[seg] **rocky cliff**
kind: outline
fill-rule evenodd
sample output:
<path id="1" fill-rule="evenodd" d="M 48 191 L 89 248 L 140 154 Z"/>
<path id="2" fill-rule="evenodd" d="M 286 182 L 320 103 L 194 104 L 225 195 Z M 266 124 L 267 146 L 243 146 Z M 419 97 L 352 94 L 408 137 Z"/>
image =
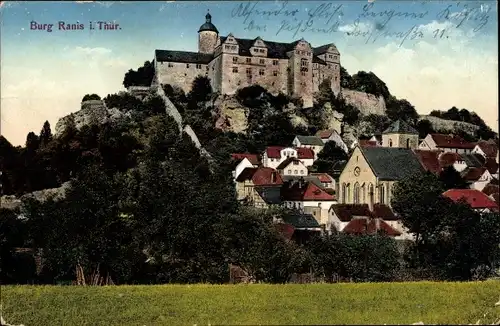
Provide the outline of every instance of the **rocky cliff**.
<path id="1" fill-rule="evenodd" d="M 428 120 L 431 124 L 434 130 L 441 132 L 447 132 L 464 131 L 472 135 L 474 134 L 479 127 L 473 124 L 461 121 L 447 120 L 440 118 L 432 116 L 426 115 L 421 115 L 419 120 Z"/>
<path id="2" fill-rule="evenodd" d="M 361 115 L 371 115 L 369 114 L 385 115 L 386 109 L 386 104 L 384 98 L 381 96 L 377 96 L 359 91 L 342 88 L 341 93 L 341 97 L 344 99 L 346 103 L 351 105 L 355 107 L 359 110 Z"/>
<path id="3" fill-rule="evenodd" d="M 0 207 L 8 209 L 15 209 L 20 208 L 23 200 L 29 198 L 33 198 L 39 201 L 44 201 L 51 197 L 56 200 L 59 200 L 65 197 L 66 192 L 70 186 L 70 182 L 66 182 L 61 185 L 61 187 L 41 190 L 26 194 L 20 197 L 13 196 L 9 196 L 5 195 L 0 198 Z"/>
<path id="4" fill-rule="evenodd" d="M 221 95 L 223 96 L 218 96 L 214 102 L 216 121 L 215 127 L 224 131 L 230 131 L 238 133 L 245 133 L 248 126 L 248 117 L 249 109 L 242 106 L 237 100 L 234 96 L 229 96 Z"/>
<path id="5" fill-rule="evenodd" d="M 74 123 L 75 127 L 79 130 L 85 125 L 96 124 L 103 124 L 108 122 L 112 122 L 130 118 L 131 116 L 130 112 L 123 112 L 116 108 L 108 109 L 103 100 L 89 100 L 81 103 L 81 109 L 62 118 L 56 123 L 55 130 L 55 136 L 59 136 L 70 124 Z"/>

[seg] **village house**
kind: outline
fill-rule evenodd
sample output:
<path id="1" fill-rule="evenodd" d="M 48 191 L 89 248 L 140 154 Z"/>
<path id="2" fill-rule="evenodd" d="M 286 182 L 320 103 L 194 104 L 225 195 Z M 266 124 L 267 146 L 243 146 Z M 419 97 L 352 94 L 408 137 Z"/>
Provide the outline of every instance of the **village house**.
<path id="1" fill-rule="evenodd" d="M 276 170 L 280 173 L 281 176 L 307 176 L 308 174 L 308 170 L 304 163 L 296 157 L 289 157 L 277 166 Z"/>
<path id="2" fill-rule="evenodd" d="M 370 218 L 362 217 L 355 217 L 345 226 L 342 232 L 347 234 L 360 235 L 367 235 L 381 233 L 394 238 L 401 236 L 401 232 L 398 231 L 392 227 L 383 220 L 379 218 L 369 217 Z"/>
<path id="3" fill-rule="evenodd" d="M 312 182 L 305 182 L 301 180 L 298 182 L 286 182 L 281 189 L 281 200 L 284 207 L 295 209 L 305 213 L 313 215 L 314 217 L 322 227 L 328 224 L 328 211 L 332 204 L 336 204 L 337 202 L 334 196 L 328 193 L 320 187 Z"/>
<path id="4" fill-rule="evenodd" d="M 333 177 L 326 173 L 309 173 L 310 176 L 318 178 L 318 179 L 321 183 L 323 187 L 323 188 L 327 189 L 336 190 L 337 188 L 335 179 Z"/>
<path id="5" fill-rule="evenodd" d="M 498 151 L 499 151 L 498 145 L 495 141 L 491 140 L 487 141 L 478 141 L 472 151 L 472 153 L 476 153 L 481 155 L 486 159 L 490 158 L 491 159 L 496 159 L 498 155 Z"/>
<path id="6" fill-rule="evenodd" d="M 326 144 L 327 142 L 332 141 L 340 148 L 346 153 L 350 152 L 348 147 L 345 143 L 340 135 L 336 130 L 332 129 L 330 130 L 322 130 L 317 132 L 316 135 L 318 137 Z"/>
<path id="7" fill-rule="evenodd" d="M 461 173 L 462 178 L 468 183 L 470 188 L 482 191 L 485 186 L 493 179 L 493 177 L 487 168 L 483 167 L 479 168 L 473 167 L 472 168 L 468 168 Z"/>
<path id="8" fill-rule="evenodd" d="M 475 144 L 466 141 L 462 138 L 458 136 L 454 135 L 445 135 L 441 134 L 431 133 L 426 136 L 422 141 L 418 147 L 419 149 L 426 150 L 441 150 L 447 152 L 453 152 L 463 154 L 471 153 L 475 146 Z"/>
<path id="9" fill-rule="evenodd" d="M 226 36 L 220 36 L 217 28 L 212 22 L 212 16 L 207 12 L 205 23 L 198 29 L 198 52 L 177 51 L 169 50 L 156 50 L 154 59 L 155 71 L 152 86 L 169 84 L 180 86 L 186 93 L 190 90 L 193 80 L 198 76 L 204 76 L 209 77 L 213 91 L 222 94 L 233 94 L 239 89 L 256 84 L 260 85 L 273 94 L 282 93 L 286 95 L 301 98 L 305 107 L 312 107 L 313 93 L 318 91 L 320 84 L 324 81 L 328 81 L 334 94 L 340 94 L 340 53 L 334 44 L 328 44 L 313 48 L 310 43 L 303 39 L 288 43 L 264 40 L 259 37 L 252 39 L 237 38 L 230 33 Z"/>
<path id="10" fill-rule="evenodd" d="M 254 168 L 259 166 L 260 165 L 260 161 L 258 155 L 254 154 L 249 154 L 243 153 L 245 154 L 231 154 L 231 156 L 233 163 L 233 178 L 236 179 L 241 173 L 244 169 L 249 168 Z"/>
<path id="11" fill-rule="evenodd" d="M 443 193 L 444 196 L 456 202 L 463 200 L 473 209 L 478 212 L 481 213 L 498 212 L 498 204 L 484 193 L 478 190 L 474 189 L 451 189 Z"/>
<path id="12" fill-rule="evenodd" d="M 262 163 L 264 167 L 269 167 L 275 169 L 284 161 L 288 158 L 293 157 L 297 158 L 307 167 L 314 165 L 314 153 L 311 149 L 307 148 L 300 148 L 277 146 L 268 146 L 262 155 Z"/>
<path id="13" fill-rule="evenodd" d="M 314 234 L 320 234 L 323 232 L 323 228 L 319 224 L 317 220 L 310 214 L 303 213 L 299 212 L 289 213 L 284 215 L 280 218 L 274 218 L 273 222 L 280 233 L 287 239 L 295 242 L 300 244 L 304 243 L 310 239 Z"/>
<path id="14" fill-rule="evenodd" d="M 403 120 L 399 119 L 391 124 L 387 129 L 383 131 L 382 136 L 382 147 L 396 147 L 412 149 L 416 149 L 418 146 L 418 132 L 414 128 L 409 125 Z"/>
<path id="15" fill-rule="evenodd" d="M 321 138 L 314 136 L 303 136 L 297 135 L 294 139 L 292 143 L 293 146 L 297 148 L 307 148 L 311 149 L 314 153 L 314 157 L 316 161 L 317 158 L 317 154 L 323 149 L 324 145 L 324 143 Z"/>
<path id="16" fill-rule="evenodd" d="M 332 228 L 338 232 L 342 232 L 345 227 L 353 218 L 357 217 L 370 218 L 371 214 L 368 204 L 339 204 L 341 203 L 332 205 L 331 206 L 328 211 L 329 215 L 328 228 L 326 229 L 330 230 Z"/>
<path id="17" fill-rule="evenodd" d="M 411 149 L 392 147 L 371 147 L 363 148 L 358 146 L 354 150 L 349 159 L 339 178 L 339 189 L 338 198 L 340 203 L 347 204 L 357 204 L 364 203 L 369 204 L 373 207 L 375 203 L 390 205 L 392 197 L 392 190 L 395 183 L 407 177 L 418 173 L 422 173 L 424 170 L 416 155 Z"/>
<path id="18" fill-rule="evenodd" d="M 268 208 L 272 205 L 278 205 L 281 203 L 280 194 L 280 189 L 283 184 L 283 180 L 277 171 L 274 169 L 266 167 L 259 167 L 257 168 L 246 168 L 240 173 L 236 179 L 236 187 L 237 199 L 249 205 L 261 208 Z"/>
<path id="19" fill-rule="evenodd" d="M 442 172 L 444 166 L 440 163 L 440 157 L 443 152 L 435 150 L 434 151 L 428 150 L 413 150 L 418 159 L 425 171 L 438 175 Z M 453 152 L 449 154 L 454 154 Z"/>

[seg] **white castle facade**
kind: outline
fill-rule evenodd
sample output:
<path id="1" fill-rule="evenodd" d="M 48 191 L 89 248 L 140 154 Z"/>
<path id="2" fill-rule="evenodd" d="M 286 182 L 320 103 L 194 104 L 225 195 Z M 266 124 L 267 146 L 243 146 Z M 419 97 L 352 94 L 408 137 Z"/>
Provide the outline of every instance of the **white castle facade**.
<path id="1" fill-rule="evenodd" d="M 153 83 L 176 85 L 182 88 L 187 93 L 190 89 L 193 81 L 198 75 L 207 76 L 210 80 L 213 91 L 222 94 L 234 94 L 238 89 L 257 84 L 263 87 L 273 94 L 281 93 L 294 97 L 302 98 L 306 107 L 311 106 L 313 94 L 324 80 L 328 80 L 334 93 L 338 94 L 340 90 L 340 54 L 334 44 L 328 44 L 314 48 L 308 42 L 303 39 L 290 43 L 282 43 L 263 40 L 259 37 L 252 39 L 235 38 L 231 33 L 227 36 L 220 36 L 218 31 L 211 21 L 211 15 L 207 13 L 205 22 L 198 31 L 198 52 L 194 52 L 163 50 L 156 50 L 154 59 L 155 67 L 155 76 Z"/>

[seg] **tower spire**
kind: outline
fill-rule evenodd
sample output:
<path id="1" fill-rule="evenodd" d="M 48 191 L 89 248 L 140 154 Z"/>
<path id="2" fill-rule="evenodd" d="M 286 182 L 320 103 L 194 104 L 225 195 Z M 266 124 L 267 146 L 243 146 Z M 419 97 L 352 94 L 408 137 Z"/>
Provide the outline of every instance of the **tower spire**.
<path id="1" fill-rule="evenodd" d="M 207 23 L 211 23 L 211 16 L 209 12 L 209 9 L 207 9 L 206 20 Z"/>

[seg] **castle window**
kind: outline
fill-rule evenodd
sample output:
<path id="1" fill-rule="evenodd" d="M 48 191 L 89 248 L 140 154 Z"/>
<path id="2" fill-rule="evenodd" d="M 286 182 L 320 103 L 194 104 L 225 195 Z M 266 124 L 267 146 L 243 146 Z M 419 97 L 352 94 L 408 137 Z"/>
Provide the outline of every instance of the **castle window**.
<path id="1" fill-rule="evenodd" d="M 259 60 L 260 64 L 265 64 L 265 60 L 263 59 L 261 59 Z"/>
<path id="2" fill-rule="evenodd" d="M 251 76 L 252 72 L 252 69 L 251 68 L 247 68 L 246 70 L 246 74 Z"/>
<path id="3" fill-rule="evenodd" d="M 191 66 L 188 64 L 186 64 L 186 68 L 189 68 Z"/>
<path id="4" fill-rule="evenodd" d="M 338 79 L 337 75 L 336 77 L 335 75 L 334 80 L 337 81 Z"/>
<path id="5" fill-rule="evenodd" d="M 315 74 L 311 75 L 314 77 L 315 77 Z"/>
<path id="6" fill-rule="evenodd" d="M 274 66 L 278 65 L 278 60 L 273 60 L 273 65 L 276 65 Z"/>
<path id="7" fill-rule="evenodd" d="M 231 46 L 232 51 L 233 50 L 236 50 L 237 47 L 235 46 Z"/>
<path id="8" fill-rule="evenodd" d="M 208 73 L 209 69 L 209 66 L 206 66 L 206 70 Z"/>
<path id="9" fill-rule="evenodd" d="M 246 58 L 246 63 L 251 63 L 251 58 Z"/>
<path id="10" fill-rule="evenodd" d="M 196 67 L 197 69 L 201 69 L 201 67 L 202 69 L 201 64 L 197 64 Z"/>
<path id="11" fill-rule="evenodd" d="M 308 66 L 308 62 L 307 59 L 301 59 L 301 67 L 306 67 Z"/>
<path id="12" fill-rule="evenodd" d="M 306 72 L 304 71 L 302 71 L 301 74 L 302 76 L 306 76 Z"/>
<path id="13" fill-rule="evenodd" d="M 337 58 L 337 56 L 334 56 L 335 61 Z"/>
<path id="14" fill-rule="evenodd" d="M 301 71 L 304 72 L 308 72 L 308 68 L 306 67 L 301 67 Z"/>
<path id="15" fill-rule="evenodd" d="M 238 61 L 238 57 L 233 57 L 233 63 L 237 63 Z"/>
<path id="16" fill-rule="evenodd" d="M 224 49 L 225 48 L 227 50 L 231 49 L 230 48 L 230 46 L 229 45 L 225 45 Z"/>
<path id="17" fill-rule="evenodd" d="M 265 72 L 264 69 L 260 69 L 259 71 L 259 75 L 263 76 L 264 74 L 265 76 Z"/>
<path id="18" fill-rule="evenodd" d="M 333 55 L 328 55 L 328 59 L 329 57 L 331 60 L 332 56 Z"/>
<path id="19" fill-rule="evenodd" d="M 278 72 L 277 71 L 273 71 L 273 76 L 277 76 L 278 74 Z"/>
<path id="20" fill-rule="evenodd" d="M 168 67 L 173 67 L 173 64 L 169 62 L 168 65 Z"/>
<path id="21" fill-rule="evenodd" d="M 328 64 L 328 69 L 331 69 L 331 64 Z"/>
<path id="22" fill-rule="evenodd" d="M 263 49 L 259 49 L 260 54 L 261 53 L 264 53 L 266 51 Z"/>
<path id="23" fill-rule="evenodd" d="M 238 68 L 237 67 L 233 67 L 232 70 L 233 73 L 238 73 Z"/>

